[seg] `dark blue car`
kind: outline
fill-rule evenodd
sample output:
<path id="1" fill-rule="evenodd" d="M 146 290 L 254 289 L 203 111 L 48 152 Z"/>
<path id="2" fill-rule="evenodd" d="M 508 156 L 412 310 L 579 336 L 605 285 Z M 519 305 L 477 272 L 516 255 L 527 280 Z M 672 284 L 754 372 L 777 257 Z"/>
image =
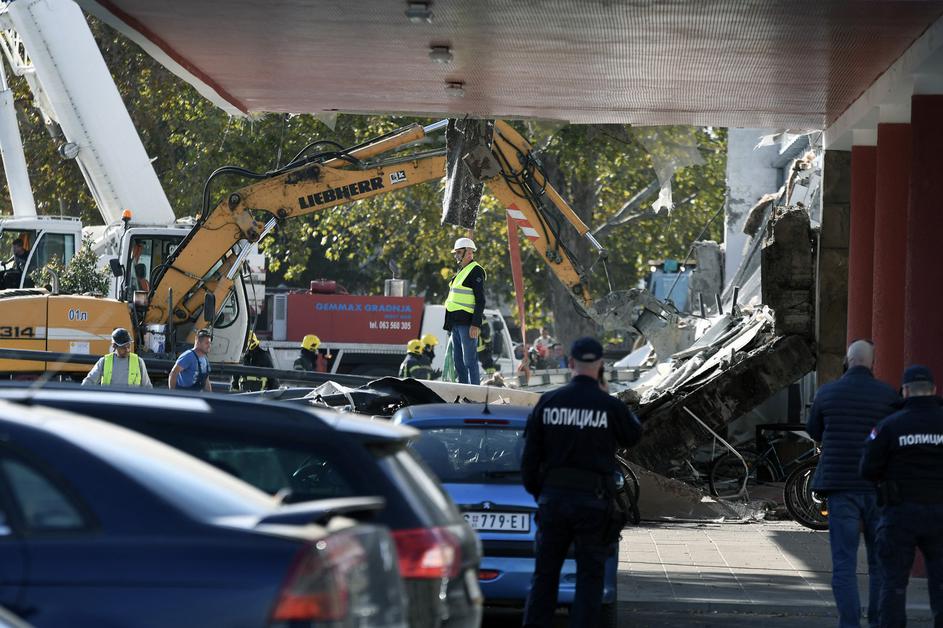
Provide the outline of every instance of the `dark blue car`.
<path id="1" fill-rule="evenodd" d="M 535 562 L 536 505 L 533 498 L 522 486 L 520 468 L 523 439 L 529 408 L 504 405 L 463 404 L 428 404 L 403 408 L 394 415 L 393 422 L 420 429 L 422 436 L 411 445 L 441 481 L 472 527 L 479 533 L 483 548 L 479 578 L 486 605 L 522 605 L 529 591 Z M 562 569 L 558 601 L 562 605 L 572 604 L 575 590 L 576 566 L 572 547 Z M 617 558 L 614 552 L 607 563 L 604 593 L 604 616 L 615 616 Z"/>
<path id="2" fill-rule="evenodd" d="M 386 529 L 330 516 L 344 510 L 342 502 L 312 502 L 281 506 L 274 498 L 186 454 L 124 428 L 58 410 L 0 401 L 0 604 L 39 628 L 53 627 L 112 626 L 162 627 L 173 626 L 256 627 L 265 626 L 404 626 L 403 590 L 396 564 L 395 546 Z"/>
<path id="3" fill-rule="evenodd" d="M 430 475 L 406 445 L 417 433 L 412 429 L 348 414 L 274 401 L 246 399 L 241 395 L 204 395 L 66 386 L 47 386 L 40 390 L 0 385 L 0 399 L 53 407 L 85 415 L 142 433 L 217 467 L 271 495 L 279 495 L 284 502 L 380 496 L 385 502 L 370 521 L 389 528 L 395 543 L 407 597 L 410 628 L 478 628 L 481 622 L 482 598 L 477 579 L 480 552 L 476 536 L 435 478 Z"/>

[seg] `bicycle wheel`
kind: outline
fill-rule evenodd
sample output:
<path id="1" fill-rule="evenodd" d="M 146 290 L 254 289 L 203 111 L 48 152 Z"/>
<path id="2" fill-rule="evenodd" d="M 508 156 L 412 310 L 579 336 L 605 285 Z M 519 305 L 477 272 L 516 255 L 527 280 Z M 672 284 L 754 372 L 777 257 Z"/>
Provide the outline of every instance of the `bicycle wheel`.
<path id="1" fill-rule="evenodd" d="M 787 510 L 794 520 L 805 527 L 815 530 L 828 530 L 827 506 L 826 501 L 814 493 L 811 486 L 818 460 L 816 459 L 805 463 L 794 470 L 787 478 L 784 489 L 784 499 Z"/>
<path id="2" fill-rule="evenodd" d="M 737 497 L 744 484 L 744 474 L 746 473 L 747 486 L 757 483 L 758 471 L 762 477 L 771 477 L 771 472 L 767 463 L 752 449 L 738 450 L 748 468 L 744 469 L 743 461 L 733 453 L 728 451 L 717 458 L 712 462 L 708 473 L 708 482 L 710 493 L 716 497 L 727 498 Z"/>
<path id="3" fill-rule="evenodd" d="M 639 525 L 641 520 L 640 511 L 638 506 L 640 495 L 640 483 L 637 475 L 625 459 L 617 455 L 616 457 L 618 469 L 621 472 L 625 479 L 624 489 L 628 495 L 630 507 L 630 520 L 633 525 Z"/>

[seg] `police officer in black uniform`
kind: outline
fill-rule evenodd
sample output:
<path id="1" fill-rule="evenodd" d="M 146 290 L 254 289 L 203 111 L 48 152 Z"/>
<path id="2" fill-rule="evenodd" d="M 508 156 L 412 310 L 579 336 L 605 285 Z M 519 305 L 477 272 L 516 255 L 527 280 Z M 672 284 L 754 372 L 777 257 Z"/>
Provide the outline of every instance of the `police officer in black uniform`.
<path id="1" fill-rule="evenodd" d="M 575 543 L 577 574 L 575 597 L 570 613 L 570 626 L 583 628 L 599 626 L 604 580 L 605 561 L 615 549 L 624 520 L 614 510 L 617 448 L 633 446 L 641 437 L 641 426 L 627 406 L 601 389 L 597 380 L 604 350 L 597 340 L 587 337 L 576 340 L 572 346 L 569 364 L 574 376 L 569 384 L 541 396 L 528 418 L 522 461 L 522 474 L 525 487 L 538 501 L 537 555 L 531 590 L 525 605 L 524 627 L 551 627 L 557 600 L 560 571 L 571 543 Z"/>
<path id="2" fill-rule="evenodd" d="M 929 368 L 915 364 L 905 370 L 903 378 L 903 409 L 882 420 L 869 435 L 861 463 L 861 473 L 864 478 L 879 483 L 879 495 L 883 508 L 877 531 L 878 554 L 884 578 L 880 599 L 880 627 L 885 628 L 903 627 L 906 623 L 905 595 L 916 547 L 920 548 L 926 560 L 930 601 L 936 628 L 943 628 L 943 410 Z"/>

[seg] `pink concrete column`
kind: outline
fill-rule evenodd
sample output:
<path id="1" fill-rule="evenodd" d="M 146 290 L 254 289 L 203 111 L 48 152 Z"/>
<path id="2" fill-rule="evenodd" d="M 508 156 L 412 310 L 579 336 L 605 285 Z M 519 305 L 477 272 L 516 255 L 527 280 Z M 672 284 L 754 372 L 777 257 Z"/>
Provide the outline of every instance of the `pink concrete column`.
<path id="1" fill-rule="evenodd" d="M 875 376 L 895 386 L 899 384 L 904 364 L 904 287 L 906 271 L 907 210 L 909 197 L 912 145 L 911 125 L 906 123 L 879 123 L 878 128 L 878 140 L 876 165 L 874 249 L 873 267 L 872 334 L 876 349 Z"/>
<path id="2" fill-rule="evenodd" d="M 875 198 L 877 151 L 875 146 L 856 146 L 852 146 L 851 167 L 851 201 L 849 241 L 847 339 L 849 343 L 855 339 L 872 338 L 872 302 L 875 220 Z"/>
<path id="3" fill-rule="evenodd" d="M 913 134 L 909 205 L 907 217 L 904 347 L 904 360 L 906 364 L 920 363 L 930 367 L 939 386 L 943 381 L 943 255 L 941 236 L 943 232 L 943 199 L 940 195 L 941 174 L 943 170 L 943 155 L 941 149 L 943 138 L 943 95 L 915 95 L 911 102 L 911 123 Z"/>

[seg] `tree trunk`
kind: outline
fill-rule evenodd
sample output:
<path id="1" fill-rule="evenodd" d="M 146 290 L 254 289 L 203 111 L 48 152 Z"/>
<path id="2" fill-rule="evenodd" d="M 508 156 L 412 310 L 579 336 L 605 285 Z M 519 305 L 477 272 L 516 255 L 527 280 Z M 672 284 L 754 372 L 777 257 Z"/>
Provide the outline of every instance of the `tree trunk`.
<path id="1" fill-rule="evenodd" d="M 548 272 L 548 289 L 554 324 L 554 335 L 568 351 L 570 343 L 578 337 L 597 334 L 596 324 L 580 311 L 568 288 L 562 284 L 553 273 Z M 550 182 L 570 204 L 575 213 L 587 224 L 593 224 L 592 217 L 597 201 L 594 181 L 585 181 L 572 177 L 568 177 L 562 172 L 555 158 L 543 154 L 542 159 L 546 174 Z M 589 243 L 572 229 L 564 229 L 561 234 L 561 238 L 569 251 L 573 253 L 582 268 L 587 268 L 593 259 L 593 252 Z"/>

